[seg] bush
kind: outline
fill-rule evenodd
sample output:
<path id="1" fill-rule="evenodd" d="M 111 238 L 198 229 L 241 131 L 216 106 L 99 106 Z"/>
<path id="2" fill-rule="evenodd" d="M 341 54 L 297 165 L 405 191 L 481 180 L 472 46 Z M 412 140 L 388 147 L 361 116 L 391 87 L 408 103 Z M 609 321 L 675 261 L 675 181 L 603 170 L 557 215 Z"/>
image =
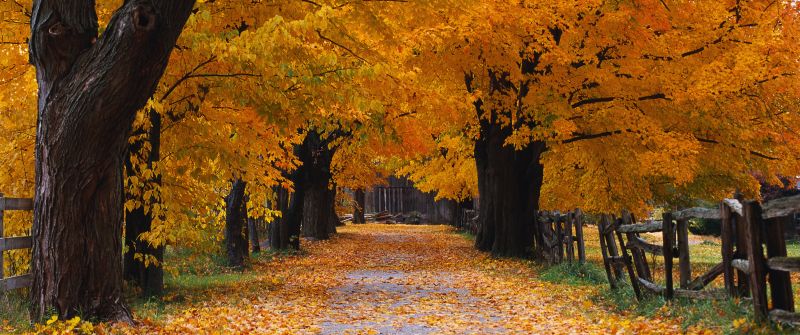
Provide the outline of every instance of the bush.
<path id="1" fill-rule="evenodd" d="M 688 230 L 692 233 L 696 235 L 707 235 L 720 236 L 721 232 L 721 220 L 715 219 L 692 219 L 689 223 Z"/>

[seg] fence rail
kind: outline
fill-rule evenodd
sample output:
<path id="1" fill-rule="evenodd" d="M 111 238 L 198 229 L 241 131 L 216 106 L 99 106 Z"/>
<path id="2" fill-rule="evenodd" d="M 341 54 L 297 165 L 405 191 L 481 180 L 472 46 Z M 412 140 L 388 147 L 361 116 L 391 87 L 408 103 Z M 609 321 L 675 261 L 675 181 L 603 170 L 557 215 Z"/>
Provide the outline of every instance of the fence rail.
<path id="1" fill-rule="evenodd" d="M 692 208 L 663 214 L 663 220 L 636 224 L 631 215 L 623 214 L 622 219 L 605 214 L 599 225 L 601 250 L 609 282 L 612 288 L 616 288 L 618 281 L 623 280 L 625 268 L 637 298 L 641 296 L 641 289 L 672 299 L 676 297 L 697 298 L 723 298 L 727 296 L 749 296 L 752 300 L 755 319 L 760 320 L 770 319 L 777 322 L 800 325 L 800 315 L 795 310 L 790 272 L 800 272 L 800 257 L 787 257 L 786 243 L 784 233 L 784 221 L 800 211 L 800 194 L 767 202 L 763 205 L 755 201 L 723 200 L 718 209 Z M 720 219 L 722 223 L 721 250 L 722 261 L 700 276 L 693 278 L 688 239 L 688 221 L 695 218 L 710 219 Z M 664 285 L 656 284 L 652 277 L 644 253 L 653 254 L 662 257 L 664 262 Z M 662 233 L 663 243 L 658 245 L 645 241 L 639 233 Z M 724 279 L 725 289 L 706 289 L 708 285 L 721 275 Z M 677 288 L 673 280 L 673 271 L 676 264 L 678 269 L 678 279 Z"/>
<path id="2" fill-rule="evenodd" d="M 33 211 L 33 200 L 24 198 L 5 198 L 0 192 L 0 291 L 7 291 L 30 286 L 32 279 L 31 273 L 12 277 L 5 277 L 4 268 L 4 260 L 3 253 L 10 250 L 27 249 L 32 247 L 32 239 L 30 236 L 16 237 L 4 237 L 4 211 Z"/>

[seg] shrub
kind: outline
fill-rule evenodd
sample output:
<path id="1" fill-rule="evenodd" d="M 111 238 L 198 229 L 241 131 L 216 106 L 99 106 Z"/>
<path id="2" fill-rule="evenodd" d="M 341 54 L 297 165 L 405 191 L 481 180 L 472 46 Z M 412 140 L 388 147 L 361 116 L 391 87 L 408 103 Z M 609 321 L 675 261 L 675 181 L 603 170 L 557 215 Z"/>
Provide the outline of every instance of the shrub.
<path id="1" fill-rule="evenodd" d="M 719 236 L 721 233 L 721 220 L 715 219 L 692 219 L 689 223 L 688 230 L 692 233 L 696 235 L 708 235 Z"/>

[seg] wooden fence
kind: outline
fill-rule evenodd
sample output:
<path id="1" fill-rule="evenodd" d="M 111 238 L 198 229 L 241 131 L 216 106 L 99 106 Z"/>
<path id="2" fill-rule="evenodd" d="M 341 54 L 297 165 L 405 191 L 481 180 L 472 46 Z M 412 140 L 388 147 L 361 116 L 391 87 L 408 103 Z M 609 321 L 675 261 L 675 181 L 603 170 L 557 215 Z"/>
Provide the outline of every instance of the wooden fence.
<path id="1" fill-rule="evenodd" d="M 576 210 L 565 213 L 544 211 L 539 213 L 539 218 L 538 222 L 542 238 L 540 250 L 546 261 L 551 264 L 558 264 L 565 261 L 570 263 L 576 260 L 576 250 L 577 252 L 577 260 L 582 263 L 586 260 L 584 239 L 583 234 L 583 216 L 580 210 Z"/>
<path id="2" fill-rule="evenodd" d="M 25 249 L 31 248 L 33 239 L 29 236 L 19 237 L 8 237 L 4 238 L 3 231 L 4 227 L 3 223 L 5 211 L 16 210 L 29 211 L 33 210 L 33 203 L 32 199 L 11 198 L 6 198 L 0 193 L 0 291 L 4 291 L 27 287 L 31 285 L 32 278 L 31 274 L 28 274 L 5 278 L 3 253 L 8 250 Z"/>
<path id="3" fill-rule="evenodd" d="M 637 298 L 641 296 L 641 288 L 669 299 L 676 297 L 695 298 L 721 298 L 727 296 L 752 297 L 755 319 L 760 320 L 772 319 L 777 322 L 800 325 L 800 314 L 795 313 L 790 272 L 800 272 L 800 257 L 787 257 L 786 244 L 784 233 L 784 221 L 800 210 L 800 195 L 769 201 L 762 205 L 755 201 L 740 202 L 734 199 L 726 199 L 720 204 L 719 209 L 693 208 L 663 214 L 662 221 L 636 223 L 632 216 L 624 214 L 622 218 L 605 219 L 599 226 L 601 247 L 604 263 L 610 284 L 614 289 L 624 275 L 622 269 L 626 269 Z M 721 262 L 696 278 L 692 277 L 688 238 L 688 221 L 694 218 L 721 219 Z M 646 253 L 664 257 L 664 286 L 655 283 L 645 258 Z M 662 233 L 663 245 L 652 244 L 641 238 L 639 233 Z M 706 289 L 707 285 L 721 275 L 724 279 L 724 289 Z M 674 259 L 678 259 L 678 289 L 673 282 Z M 619 244 L 615 243 L 614 234 Z"/>
<path id="4" fill-rule="evenodd" d="M 579 209 L 567 213 L 540 211 L 538 220 L 539 229 L 543 232 L 542 236 L 541 247 L 542 253 L 548 263 L 553 264 L 557 264 L 565 261 L 570 262 L 577 260 L 582 263 L 586 260 L 585 246 L 583 232 L 583 216 Z M 479 211 L 470 209 L 461 209 L 460 221 L 456 223 L 456 228 L 469 232 L 473 234 L 477 234 L 479 221 L 478 219 Z"/>

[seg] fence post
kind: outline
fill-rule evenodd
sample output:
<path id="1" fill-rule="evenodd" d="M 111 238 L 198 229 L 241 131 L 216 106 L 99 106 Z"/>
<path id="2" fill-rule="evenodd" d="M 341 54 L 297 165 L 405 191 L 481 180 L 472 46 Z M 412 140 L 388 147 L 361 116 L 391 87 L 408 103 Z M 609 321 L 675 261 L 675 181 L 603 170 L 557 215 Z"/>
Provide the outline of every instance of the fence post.
<path id="1" fill-rule="evenodd" d="M 749 278 L 755 318 L 758 322 L 766 320 L 767 310 L 767 306 L 764 256 L 763 249 L 761 242 L 761 228 L 763 224 L 760 205 L 754 201 L 748 201 L 743 204 L 743 213 L 745 225 L 745 240 L 747 243 L 747 253 L 749 264 L 750 274 Z"/>
<path id="2" fill-rule="evenodd" d="M 617 289 L 617 284 L 615 279 L 613 276 L 611 267 L 612 267 L 611 261 L 608 254 L 608 246 L 606 245 L 605 232 L 605 228 L 607 221 L 604 213 L 598 221 L 599 240 L 604 266 L 610 285 L 612 289 Z"/>
<path id="3" fill-rule="evenodd" d="M 735 233 L 735 247 L 734 258 L 741 259 L 748 259 L 747 255 L 748 243 L 746 239 L 747 229 L 744 216 L 743 215 L 733 214 Z M 750 292 L 749 275 L 741 270 L 737 270 L 737 287 L 738 295 L 744 297 L 750 297 Z"/>
<path id="4" fill-rule="evenodd" d="M 779 309 L 790 312 L 794 312 L 794 302 L 790 276 L 790 272 L 769 269 L 769 282 L 773 309 Z M 791 217 L 781 217 L 766 221 L 766 236 L 767 258 L 778 257 L 787 257 L 786 243 L 784 236 L 784 222 Z"/>
<path id="5" fill-rule="evenodd" d="M 555 216 L 554 220 L 555 230 L 555 239 L 557 242 L 556 256 L 557 255 L 555 262 L 559 263 L 563 262 L 565 254 L 564 241 L 564 231 L 563 226 L 564 222 L 564 218 L 560 213 Z"/>
<path id="6" fill-rule="evenodd" d="M 723 267 L 723 274 L 725 289 L 732 296 L 736 296 L 737 292 L 735 284 L 733 269 L 731 263 L 734 257 L 733 250 L 733 233 L 732 210 L 723 202 L 720 203 L 721 223 L 721 248 Z"/>
<path id="7" fill-rule="evenodd" d="M 688 240 L 688 219 L 677 220 L 677 238 L 679 253 L 679 257 L 680 287 L 686 289 L 691 279 L 691 267 Z"/>
<path id="8" fill-rule="evenodd" d="M 664 261 L 665 265 L 665 299 L 670 300 L 674 298 L 674 290 L 672 274 L 673 274 L 673 237 L 674 239 L 673 227 L 672 214 L 666 211 L 663 215 L 662 228 Z"/>
<path id="9" fill-rule="evenodd" d="M 574 214 L 573 212 L 569 212 L 566 217 L 565 224 L 565 229 L 564 227 L 566 241 L 567 245 L 566 249 L 567 257 L 567 261 L 571 264 L 574 260 L 574 251 L 573 232 L 572 225 L 573 227 Z"/>
<path id="10" fill-rule="evenodd" d="M 576 209 L 575 215 L 576 219 L 575 228 L 577 240 L 578 258 L 580 263 L 585 263 L 586 257 L 585 252 L 585 248 L 583 235 L 582 222 L 582 213 L 580 209 Z"/>

